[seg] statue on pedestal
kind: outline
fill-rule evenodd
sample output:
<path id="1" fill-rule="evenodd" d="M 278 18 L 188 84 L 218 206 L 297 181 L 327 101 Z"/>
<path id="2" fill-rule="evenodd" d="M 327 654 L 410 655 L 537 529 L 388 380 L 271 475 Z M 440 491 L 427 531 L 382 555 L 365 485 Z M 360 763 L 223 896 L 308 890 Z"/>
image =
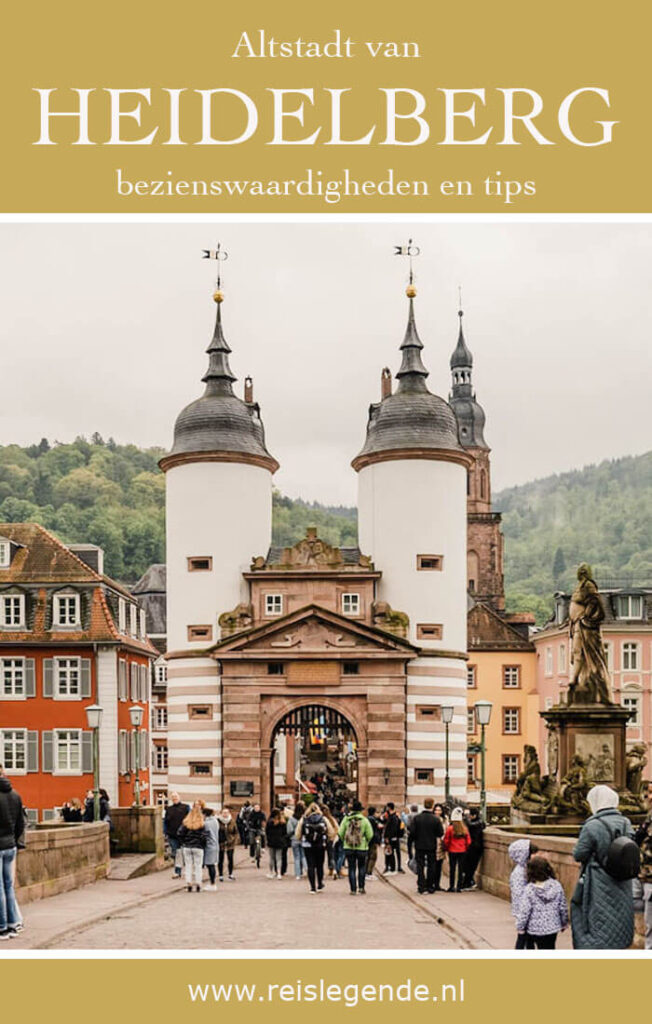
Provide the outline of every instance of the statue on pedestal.
<path id="1" fill-rule="evenodd" d="M 590 566 L 583 562 L 577 569 L 578 583 L 571 597 L 569 610 L 571 659 L 572 673 L 568 690 L 568 705 L 587 704 L 613 705 L 611 686 L 600 629 L 605 613 Z"/>
<path id="2" fill-rule="evenodd" d="M 511 801 L 512 806 L 523 812 L 544 814 L 549 807 L 551 798 L 547 795 L 542 782 L 537 751 L 533 745 L 524 745 L 524 767 L 516 782 L 516 789 Z"/>
<path id="3" fill-rule="evenodd" d="M 555 798 L 552 811 L 557 814 L 568 815 L 579 815 L 586 818 L 591 812 L 586 797 L 590 787 L 587 769 L 587 762 L 581 754 L 575 754 L 571 759 L 567 774 L 561 781 L 558 794 Z"/>

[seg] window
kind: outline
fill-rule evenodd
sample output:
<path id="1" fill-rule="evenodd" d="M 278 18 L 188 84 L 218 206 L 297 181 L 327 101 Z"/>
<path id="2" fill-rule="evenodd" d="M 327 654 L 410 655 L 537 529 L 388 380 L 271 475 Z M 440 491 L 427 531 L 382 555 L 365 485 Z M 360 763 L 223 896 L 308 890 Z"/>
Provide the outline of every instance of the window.
<path id="1" fill-rule="evenodd" d="M 55 730 L 55 772 L 62 772 L 81 773 L 81 730 Z"/>
<path id="2" fill-rule="evenodd" d="M 618 618 L 623 619 L 641 619 L 643 616 L 643 599 L 642 595 L 618 595 L 616 598 L 616 613 Z"/>
<path id="3" fill-rule="evenodd" d="M 622 666 L 623 670 L 634 670 L 638 669 L 638 644 L 634 642 L 625 642 L 622 646 Z"/>
<path id="4" fill-rule="evenodd" d="M 506 665 L 503 668 L 503 688 L 520 688 L 520 666 Z"/>
<path id="5" fill-rule="evenodd" d="M 129 769 L 129 764 L 128 753 L 129 749 L 128 742 L 128 734 L 126 730 L 120 730 L 118 738 L 118 771 L 122 774 L 126 773 Z"/>
<path id="6" fill-rule="evenodd" d="M 467 784 L 471 785 L 475 785 L 476 779 L 476 755 L 467 755 Z"/>
<path id="7" fill-rule="evenodd" d="M 210 642 L 212 639 L 212 626 L 208 625 L 189 625 L 187 628 L 188 641 L 205 641 Z"/>
<path id="8" fill-rule="evenodd" d="M 283 662 L 269 662 L 267 665 L 267 675 L 284 675 L 285 667 Z"/>
<path id="9" fill-rule="evenodd" d="M 9 541 L 4 539 L 0 539 L 0 568 L 8 568 L 10 565 L 11 557 L 11 546 Z"/>
<path id="10" fill-rule="evenodd" d="M 152 707 L 152 731 L 157 730 L 159 731 L 166 730 L 168 725 L 168 708 L 164 705 L 160 705 Z"/>
<path id="11" fill-rule="evenodd" d="M 155 669 L 154 671 L 156 684 L 161 685 L 165 685 L 167 682 L 167 665 L 165 661 L 160 661 L 155 664 Z"/>
<path id="12" fill-rule="evenodd" d="M 638 727 L 641 725 L 640 714 L 640 696 L 637 694 L 622 694 L 621 701 L 623 707 L 630 711 L 631 716 L 627 723 L 628 727 Z"/>
<path id="13" fill-rule="evenodd" d="M 434 721 L 441 722 L 441 709 L 439 705 L 419 705 L 415 707 L 415 720 Z"/>
<path id="14" fill-rule="evenodd" d="M 417 639 L 436 640 L 441 640 L 443 636 L 443 626 L 440 624 L 417 624 Z"/>
<path id="15" fill-rule="evenodd" d="M 434 780 L 434 770 L 431 768 L 417 768 L 415 771 L 415 784 L 433 784 Z"/>
<path id="16" fill-rule="evenodd" d="M 0 734 L 2 741 L 0 748 L 0 754 L 5 771 L 9 773 L 24 773 L 27 769 L 27 740 L 26 729 L 14 729 L 12 730 L 3 730 Z"/>
<path id="17" fill-rule="evenodd" d="M 503 734 L 520 734 L 520 708 L 504 707 L 503 710 Z"/>
<path id="18" fill-rule="evenodd" d="M 131 635 L 135 637 L 137 634 L 137 606 L 133 603 L 129 605 L 129 631 Z"/>
<path id="19" fill-rule="evenodd" d="M 163 772 L 168 770 L 168 749 L 166 745 L 159 744 L 155 744 L 153 752 L 153 767 L 155 771 Z"/>
<path id="20" fill-rule="evenodd" d="M 349 615 L 356 616 L 360 614 L 360 595 L 356 593 L 345 593 L 341 595 L 341 603 L 342 613 L 345 615 Z"/>
<path id="21" fill-rule="evenodd" d="M 59 698 L 81 698 L 81 683 L 80 660 L 76 659 L 55 659 L 55 695 Z"/>
<path id="22" fill-rule="evenodd" d="M 443 568 L 443 556 L 439 555 L 417 555 L 417 570 L 441 571 Z"/>
<path id="23" fill-rule="evenodd" d="M 0 699 L 22 699 L 35 696 L 34 665 L 34 659 L 14 658 L 0 659 Z"/>
<path id="24" fill-rule="evenodd" d="M 213 716 L 213 710 L 211 705 L 190 705 L 188 708 L 188 715 L 189 719 L 199 719 L 212 720 Z"/>
<path id="25" fill-rule="evenodd" d="M 545 699 L 544 704 L 545 710 L 550 710 L 553 706 L 553 697 L 549 696 L 548 695 Z"/>
<path id="26" fill-rule="evenodd" d="M 610 668 L 612 663 L 612 646 L 611 642 L 604 642 L 603 645 L 605 660 L 607 667 Z"/>
<path id="27" fill-rule="evenodd" d="M 476 672 L 477 666 L 475 665 L 467 665 L 467 688 L 476 688 L 477 684 L 477 676 Z"/>
<path id="28" fill-rule="evenodd" d="M 119 633 L 124 634 L 126 633 L 126 602 L 123 598 L 119 598 L 118 603 L 118 629 Z"/>
<path id="29" fill-rule="evenodd" d="M 193 572 L 212 571 L 213 561 L 211 556 L 196 556 L 194 557 L 188 557 L 187 561 L 188 571 Z"/>
<path id="30" fill-rule="evenodd" d="M 553 673 L 553 652 L 551 647 L 547 647 L 545 650 L 545 675 L 550 677 Z"/>
<path id="31" fill-rule="evenodd" d="M 471 708 L 467 708 L 467 734 L 473 734 L 476 730 L 475 714 L 475 710 L 472 706 Z"/>
<path id="32" fill-rule="evenodd" d="M 348 661 L 344 661 L 342 665 L 342 675 L 358 675 L 360 670 L 359 662 Z"/>
<path id="33" fill-rule="evenodd" d="M 38 809 L 33 809 L 25 808 L 25 812 L 28 824 L 29 825 L 33 825 L 38 824 L 39 818 Z"/>
<path id="34" fill-rule="evenodd" d="M 25 613 L 25 602 L 24 595 L 3 595 L 0 604 L 0 625 L 7 627 L 19 627 L 24 626 Z"/>
<path id="35" fill-rule="evenodd" d="M 518 777 L 520 769 L 519 762 L 519 755 L 502 755 L 502 772 L 503 784 L 515 783 Z"/>
<path id="36" fill-rule="evenodd" d="M 566 644 L 560 644 L 558 652 L 558 670 L 560 674 L 566 673 L 567 669 L 567 659 Z"/>
<path id="37" fill-rule="evenodd" d="M 54 596 L 53 605 L 53 621 L 56 626 L 65 627 L 71 627 L 78 626 L 80 622 L 80 602 L 78 594 L 58 594 Z"/>
<path id="38" fill-rule="evenodd" d="M 266 616 L 272 616 L 281 615 L 283 612 L 283 595 L 279 594 L 265 594 L 265 612 Z"/>
<path id="39" fill-rule="evenodd" d="M 212 775 L 212 762 L 190 762 L 189 767 L 191 776 L 208 776 Z"/>
<path id="40" fill-rule="evenodd" d="M 118 664 L 118 696 L 120 700 L 126 701 L 128 698 L 127 673 L 127 663 L 125 659 L 119 659 Z"/>

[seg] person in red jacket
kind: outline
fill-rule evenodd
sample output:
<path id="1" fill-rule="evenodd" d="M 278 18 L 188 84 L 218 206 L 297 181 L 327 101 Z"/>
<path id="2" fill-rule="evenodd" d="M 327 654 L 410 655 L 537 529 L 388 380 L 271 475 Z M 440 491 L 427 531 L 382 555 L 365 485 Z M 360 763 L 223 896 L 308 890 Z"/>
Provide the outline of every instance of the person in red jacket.
<path id="1" fill-rule="evenodd" d="M 449 892 L 462 892 L 463 872 L 463 867 L 465 856 L 470 844 L 470 834 L 463 820 L 463 813 L 461 807 L 456 807 L 451 813 L 451 822 L 445 833 L 443 843 L 449 857 Z"/>

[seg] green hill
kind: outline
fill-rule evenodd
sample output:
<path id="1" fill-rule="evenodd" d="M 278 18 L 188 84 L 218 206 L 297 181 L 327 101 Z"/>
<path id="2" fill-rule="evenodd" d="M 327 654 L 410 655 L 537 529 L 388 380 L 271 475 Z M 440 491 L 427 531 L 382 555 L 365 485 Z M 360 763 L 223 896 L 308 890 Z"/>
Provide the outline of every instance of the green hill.
<path id="1" fill-rule="evenodd" d="M 554 590 L 571 586 L 574 566 L 583 559 L 592 563 L 599 580 L 627 577 L 640 581 L 652 579 L 651 515 L 652 452 L 642 456 L 622 458 L 504 490 L 494 496 L 494 507 L 502 512 L 506 546 L 505 570 L 508 610 L 532 610 L 540 622 L 548 615 Z M 70 444 L 50 444 L 44 439 L 35 446 L 0 446 L 0 521 L 37 521 L 68 543 L 91 542 L 104 547 L 107 573 L 132 584 L 151 563 L 165 560 L 164 478 L 156 466 L 163 449 L 120 445 L 94 434 L 90 441 L 80 437 Z M 274 492 L 273 543 L 286 546 L 303 537 L 307 526 L 315 525 L 328 544 L 354 545 L 357 537 L 356 509 L 291 499 Z"/>

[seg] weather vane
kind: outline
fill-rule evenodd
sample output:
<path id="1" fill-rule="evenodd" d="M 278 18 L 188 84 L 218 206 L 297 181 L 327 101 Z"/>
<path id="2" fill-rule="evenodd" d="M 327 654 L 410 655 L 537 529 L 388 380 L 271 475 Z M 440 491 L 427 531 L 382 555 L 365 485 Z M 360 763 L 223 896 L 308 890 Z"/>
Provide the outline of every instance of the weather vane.
<path id="1" fill-rule="evenodd" d="M 417 293 L 413 285 L 414 277 L 412 259 L 420 254 L 420 248 L 414 245 L 411 237 L 406 245 L 402 245 L 394 246 L 394 255 L 408 256 L 409 262 L 409 281 L 407 293 L 409 297 L 413 297 Z"/>
<path id="2" fill-rule="evenodd" d="M 216 260 L 218 263 L 217 271 L 216 290 L 214 294 L 214 300 L 218 303 L 222 302 L 224 297 L 221 288 L 221 272 L 220 263 L 228 259 L 228 253 L 221 248 L 219 241 L 215 250 L 207 249 L 202 250 L 202 258 Z"/>

